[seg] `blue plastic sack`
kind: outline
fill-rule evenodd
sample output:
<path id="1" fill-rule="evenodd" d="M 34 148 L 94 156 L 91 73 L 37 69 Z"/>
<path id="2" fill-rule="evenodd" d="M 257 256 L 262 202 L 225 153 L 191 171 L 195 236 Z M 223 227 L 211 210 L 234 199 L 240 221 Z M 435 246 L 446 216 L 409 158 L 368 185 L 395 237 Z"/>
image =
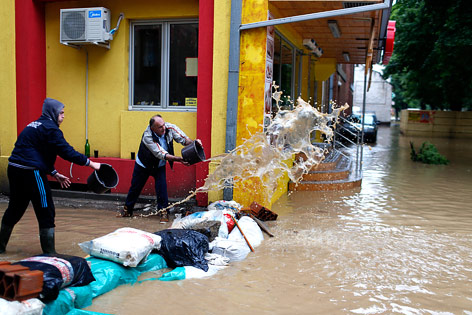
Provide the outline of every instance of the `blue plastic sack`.
<path id="1" fill-rule="evenodd" d="M 186 278 L 186 276 L 185 267 L 178 267 L 174 269 L 173 270 L 163 274 L 161 276 L 158 280 L 163 281 L 167 281 L 182 280 Z"/>

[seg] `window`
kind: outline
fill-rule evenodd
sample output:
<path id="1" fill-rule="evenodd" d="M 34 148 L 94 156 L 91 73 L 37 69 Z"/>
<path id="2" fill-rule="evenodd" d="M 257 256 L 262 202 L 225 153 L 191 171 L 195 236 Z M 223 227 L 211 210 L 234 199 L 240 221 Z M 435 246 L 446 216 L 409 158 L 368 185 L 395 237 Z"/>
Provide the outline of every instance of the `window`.
<path id="1" fill-rule="evenodd" d="M 197 73 L 198 51 L 198 21 L 178 20 L 180 21 L 136 21 L 131 23 L 130 82 L 130 109 L 152 110 L 161 109 L 196 110 L 197 98 Z"/>
<path id="2" fill-rule="evenodd" d="M 275 84 L 279 86 L 279 91 L 283 92 L 281 99 L 280 105 L 282 109 L 286 109 L 293 108 L 294 103 L 301 92 L 300 80 L 301 76 L 301 52 L 287 40 L 277 32 L 274 39 L 274 62 L 273 71 Z M 272 111 L 277 111 L 274 107 Z M 273 106 L 276 104 L 273 101 Z"/>

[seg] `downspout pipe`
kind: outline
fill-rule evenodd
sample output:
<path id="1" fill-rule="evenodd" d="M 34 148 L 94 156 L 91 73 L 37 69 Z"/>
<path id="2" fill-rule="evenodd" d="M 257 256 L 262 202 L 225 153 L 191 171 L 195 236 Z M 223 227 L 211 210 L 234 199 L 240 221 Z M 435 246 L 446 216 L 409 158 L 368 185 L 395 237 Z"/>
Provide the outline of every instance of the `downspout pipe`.
<path id="1" fill-rule="evenodd" d="M 240 32 L 242 9 L 242 0 L 232 0 L 231 3 L 230 38 L 229 47 L 229 62 L 228 83 L 227 106 L 226 129 L 226 133 L 225 152 L 229 152 L 236 147 L 237 118 L 238 106 L 239 73 L 240 53 Z M 223 190 L 223 196 L 224 200 L 233 200 L 233 189 L 228 187 Z"/>
<path id="2" fill-rule="evenodd" d="M 229 62 L 228 85 L 228 97 L 226 127 L 226 139 L 225 152 L 228 152 L 234 149 L 236 145 L 236 126 L 237 122 L 238 100 L 239 78 L 240 48 L 240 31 L 242 8 L 242 0 L 232 0 L 231 3 L 230 37 L 229 48 Z"/>

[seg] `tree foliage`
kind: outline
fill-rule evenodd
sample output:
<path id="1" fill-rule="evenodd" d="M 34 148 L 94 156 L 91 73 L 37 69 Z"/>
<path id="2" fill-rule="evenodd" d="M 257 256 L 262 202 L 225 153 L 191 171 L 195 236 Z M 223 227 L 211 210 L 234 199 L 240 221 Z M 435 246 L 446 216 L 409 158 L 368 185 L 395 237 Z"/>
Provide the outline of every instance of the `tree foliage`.
<path id="1" fill-rule="evenodd" d="M 396 20 L 396 29 L 394 51 L 392 57 L 383 74 L 385 79 L 390 78 L 394 93 L 395 108 L 399 109 L 415 107 L 425 109 L 462 110 L 472 110 L 472 5 L 466 0 L 398 0 L 392 9 L 391 20 Z"/>

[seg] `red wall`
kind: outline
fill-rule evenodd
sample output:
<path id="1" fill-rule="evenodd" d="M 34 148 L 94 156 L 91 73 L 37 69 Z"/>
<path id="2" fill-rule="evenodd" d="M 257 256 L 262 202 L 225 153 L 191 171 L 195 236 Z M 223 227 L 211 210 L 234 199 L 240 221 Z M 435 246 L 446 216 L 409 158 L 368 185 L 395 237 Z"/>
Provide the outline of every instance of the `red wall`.
<path id="1" fill-rule="evenodd" d="M 174 163 L 174 169 L 170 169 L 169 164 L 167 164 L 167 174 L 168 194 L 170 198 L 180 198 L 187 197 L 195 182 L 195 165 L 189 166 L 185 166 L 179 163 Z M 130 159 L 110 158 L 102 157 L 104 158 L 92 158 L 93 161 L 108 164 L 112 166 L 118 174 L 119 180 L 118 184 L 115 188 L 110 190 L 111 193 L 127 194 L 131 183 L 131 179 L 135 161 Z M 87 179 L 93 172 L 92 168 L 72 164 L 72 172 L 71 169 L 71 163 L 58 157 L 55 166 L 58 172 L 70 178 L 73 184 L 87 184 Z M 155 195 L 154 184 L 154 179 L 150 177 L 145 186 L 141 194 L 144 195 Z"/>
<path id="2" fill-rule="evenodd" d="M 16 54 L 16 76 L 17 118 L 17 129 L 18 135 L 30 121 L 38 119 L 41 114 L 43 101 L 46 96 L 46 55 L 44 9 L 44 4 L 36 2 L 32 0 L 15 0 Z"/>
<path id="3" fill-rule="evenodd" d="M 199 0 L 199 40 L 198 63 L 198 78 L 197 97 L 198 101 L 197 112 L 197 137 L 202 141 L 207 159 L 211 156 L 211 137 L 212 93 L 213 46 L 213 17 L 214 7 L 213 0 Z M 196 164 L 196 187 L 202 186 L 208 174 L 208 162 Z M 197 196 L 197 205 L 204 206 L 208 205 L 208 195 L 205 193 L 199 193 Z"/>

